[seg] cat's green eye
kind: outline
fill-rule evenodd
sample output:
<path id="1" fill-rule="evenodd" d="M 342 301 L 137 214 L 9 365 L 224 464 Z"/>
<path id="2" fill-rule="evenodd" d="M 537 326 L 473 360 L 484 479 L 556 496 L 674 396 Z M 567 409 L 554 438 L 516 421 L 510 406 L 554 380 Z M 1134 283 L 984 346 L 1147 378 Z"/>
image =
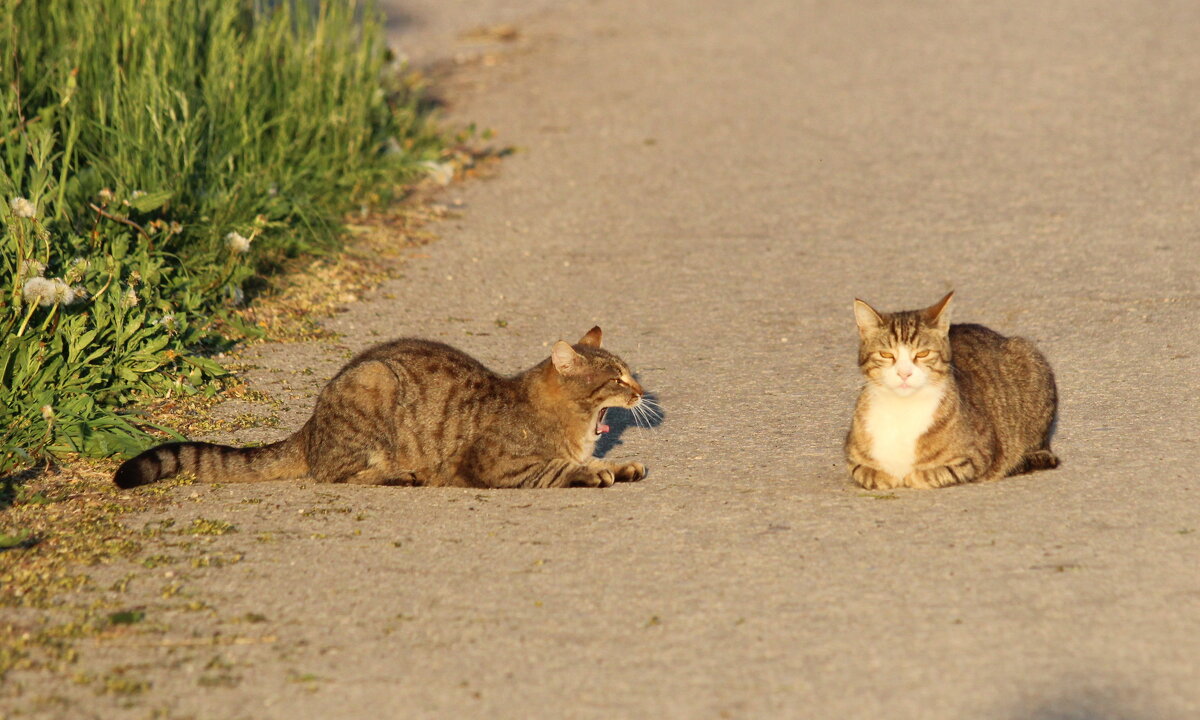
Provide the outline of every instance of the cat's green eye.
<path id="1" fill-rule="evenodd" d="M 881 352 L 883 351 L 879 352 L 880 356 L 886 359 L 894 359 L 894 355 L 892 353 L 888 352 Z"/>
<path id="2" fill-rule="evenodd" d="M 914 357 L 919 359 L 927 357 L 930 355 L 930 351 L 924 350 L 916 353 Z"/>

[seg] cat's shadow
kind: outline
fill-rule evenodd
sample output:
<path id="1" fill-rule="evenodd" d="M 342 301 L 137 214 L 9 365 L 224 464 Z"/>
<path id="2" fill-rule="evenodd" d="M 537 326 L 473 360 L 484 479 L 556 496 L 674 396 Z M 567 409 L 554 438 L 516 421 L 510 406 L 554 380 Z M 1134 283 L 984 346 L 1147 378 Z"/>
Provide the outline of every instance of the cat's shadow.
<path id="1" fill-rule="evenodd" d="M 605 417 L 605 423 L 610 427 L 609 431 L 601 435 L 595 446 L 594 455 L 599 458 L 603 458 L 611 451 L 622 443 L 621 437 L 626 430 L 631 427 L 656 428 L 663 424 L 666 414 L 658 400 L 658 396 L 653 393 L 646 393 L 644 397 L 647 412 L 642 413 L 639 418 L 635 418 L 634 411 L 624 408 L 610 408 Z"/>

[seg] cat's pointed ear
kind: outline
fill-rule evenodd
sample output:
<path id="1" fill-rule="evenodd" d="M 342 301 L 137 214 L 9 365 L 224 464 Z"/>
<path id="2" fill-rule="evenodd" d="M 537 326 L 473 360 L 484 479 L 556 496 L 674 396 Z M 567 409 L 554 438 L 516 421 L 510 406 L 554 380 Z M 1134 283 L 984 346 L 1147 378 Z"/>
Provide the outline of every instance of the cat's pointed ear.
<path id="1" fill-rule="evenodd" d="M 948 328 L 949 324 L 950 310 L 951 301 L 955 292 L 953 290 L 946 295 L 937 303 L 924 310 L 924 318 L 927 323 L 942 328 Z"/>
<path id="2" fill-rule="evenodd" d="M 869 304 L 857 298 L 854 303 L 854 309 L 856 321 L 861 335 L 866 335 L 879 329 L 883 326 L 884 322 L 881 316 Z"/>
<path id="3" fill-rule="evenodd" d="M 561 374 L 565 375 L 570 374 L 578 370 L 581 365 L 581 356 L 566 342 L 561 340 L 556 342 L 552 349 L 551 360 L 556 370 Z"/>
<path id="4" fill-rule="evenodd" d="M 602 338 L 602 332 L 600 326 L 595 326 L 590 330 L 579 340 L 578 344 L 600 349 Z"/>

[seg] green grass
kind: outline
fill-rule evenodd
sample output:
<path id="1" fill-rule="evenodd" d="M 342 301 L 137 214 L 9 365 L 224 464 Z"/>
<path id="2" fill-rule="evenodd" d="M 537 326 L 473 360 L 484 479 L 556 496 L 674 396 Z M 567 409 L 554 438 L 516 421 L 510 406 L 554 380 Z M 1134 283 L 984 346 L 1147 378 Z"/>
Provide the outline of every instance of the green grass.
<path id="1" fill-rule="evenodd" d="M 151 397 L 212 392 L 224 369 L 207 357 L 231 342 L 229 310 L 243 302 L 258 280 L 289 257 L 337 249 L 343 212 L 364 203 L 379 202 L 421 172 L 421 162 L 437 157 L 443 144 L 420 109 L 420 100 L 389 62 L 376 12 L 352 0 L 257 2 L 230 0 L 16 0 L 0 4 L 0 390 L 0 477 L 65 452 L 101 456 L 129 453 L 147 444 L 144 420 L 131 408 Z"/>

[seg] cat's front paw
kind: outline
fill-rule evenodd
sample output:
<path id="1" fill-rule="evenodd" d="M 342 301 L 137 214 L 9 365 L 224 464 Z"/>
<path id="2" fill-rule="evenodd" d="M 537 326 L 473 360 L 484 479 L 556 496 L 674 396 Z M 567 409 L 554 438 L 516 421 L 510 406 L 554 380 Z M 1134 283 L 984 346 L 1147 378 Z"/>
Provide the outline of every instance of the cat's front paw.
<path id="1" fill-rule="evenodd" d="M 626 464 L 614 467 L 614 477 L 616 482 L 636 482 L 645 478 L 647 474 L 646 468 L 643 464 L 636 462 Z"/>
<path id="2" fill-rule="evenodd" d="M 584 466 L 571 473 L 567 486 L 572 487 L 598 487 L 603 488 L 610 487 L 614 484 L 615 478 L 613 471 L 607 468 Z"/>
<path id="3" fill-rule="evenodd" d="M 851 473 L 853 478 L 862 488 L 870 490 L 883 490 L 896 488 L 902 484 L 900 480 L 879 470 L 863 465 L 852 466 Z"/>

